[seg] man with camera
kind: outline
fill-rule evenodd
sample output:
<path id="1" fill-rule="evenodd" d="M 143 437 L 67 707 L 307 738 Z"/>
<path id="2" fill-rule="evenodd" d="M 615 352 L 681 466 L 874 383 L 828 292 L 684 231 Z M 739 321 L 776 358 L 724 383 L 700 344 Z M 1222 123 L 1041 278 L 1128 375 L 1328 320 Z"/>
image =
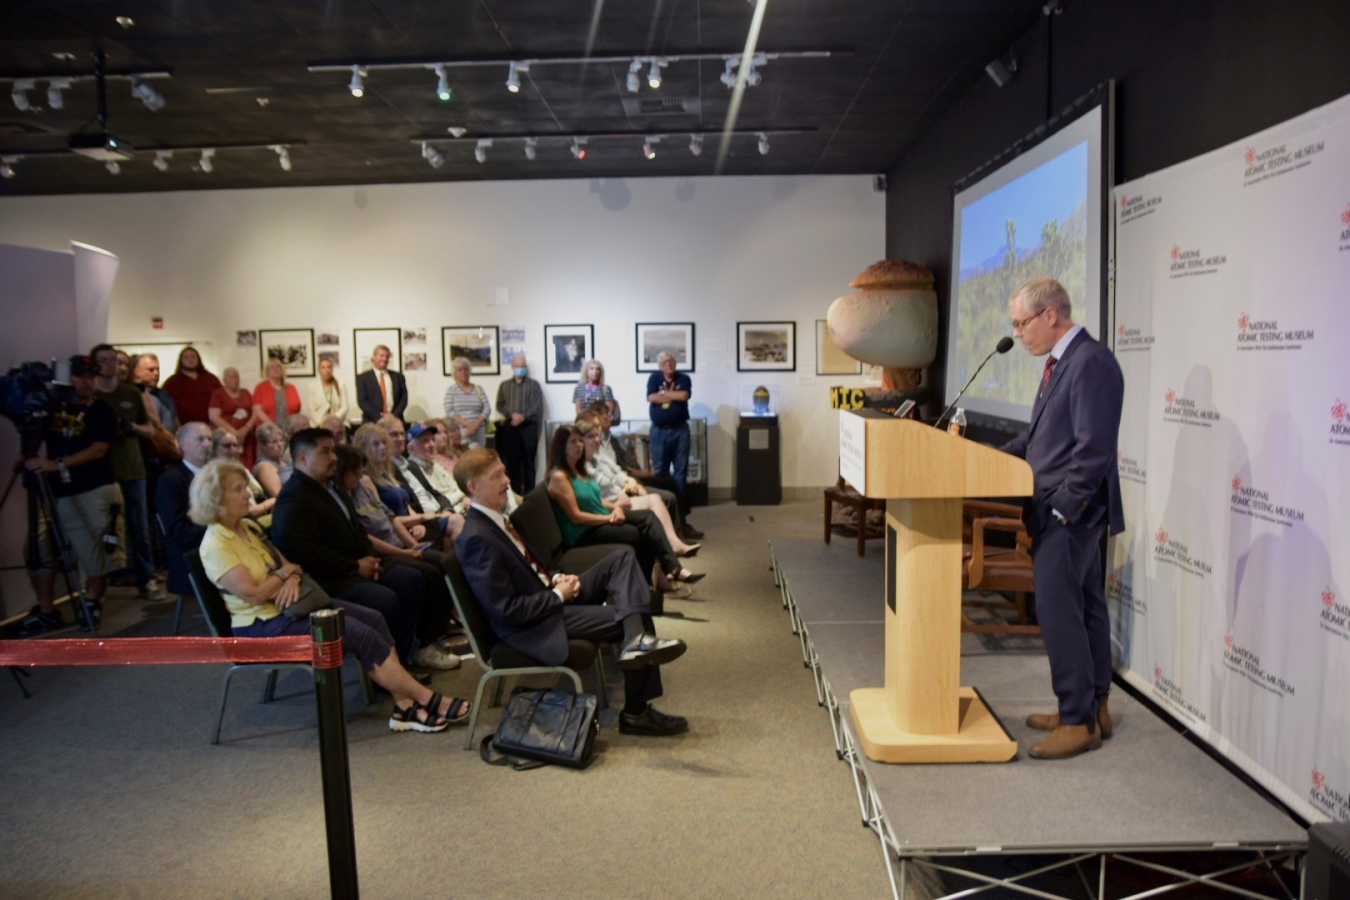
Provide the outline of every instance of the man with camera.
<path id="1" fill-rule="evenodd" d="M 86 607 L 95 624 L 99 620 L 109 567 L 104 541 L 120 498 L 108 452 L 118 433 L 115 413 L 96 398 L 95 378 L 100 368 L 92 357 L 78 355 L 70 358 L 72 396 L 50 417 L 43 439 L 44 455 L 24 459 L 22 464 L 38 478 L 46 478 L 56 499 L 56 516 L 86 579 Z M 57 573 L 62 566 L 51 521 L 42 515 L 34 527 L 28 554 L 38 603 L 22 623 L 24 636 L 39 634 L 59 628 L 63 624 L 54 604 Z"/>

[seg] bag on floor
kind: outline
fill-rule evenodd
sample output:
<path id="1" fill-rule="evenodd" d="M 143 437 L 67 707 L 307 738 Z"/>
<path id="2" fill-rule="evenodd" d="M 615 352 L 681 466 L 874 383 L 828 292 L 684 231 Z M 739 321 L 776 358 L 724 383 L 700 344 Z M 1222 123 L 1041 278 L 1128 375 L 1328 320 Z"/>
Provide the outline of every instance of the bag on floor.
<path id="1" fill-rule="evenodd" d="M 517 769 L 534 768 L 551 763 L 579 769 L 585 768 L 592 759 L 595 738 L 599 730 L 597 697 L 593 694 L 561 690 L 540 690 L 519 687 L 513 693 L 495 734 L 485 736 L 480 744 L 480 756 L 491 765 L 511 765 Z M 493 750 L 504 756 L 493 758 Z"/>

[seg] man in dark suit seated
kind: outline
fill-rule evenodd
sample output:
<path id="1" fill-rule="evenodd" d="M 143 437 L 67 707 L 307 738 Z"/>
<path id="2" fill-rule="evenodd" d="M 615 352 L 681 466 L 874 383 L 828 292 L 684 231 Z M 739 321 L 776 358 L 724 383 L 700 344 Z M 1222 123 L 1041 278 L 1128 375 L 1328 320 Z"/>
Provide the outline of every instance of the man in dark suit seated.
<path id="1" fill-rule="evenodd" d="M 188 517 L 190 485 L 196 474 L 212 457 L 212 434 L 208 426 L 200 422 L 184 424 L 176 433 L 183 455 L 182 461 L 175 463 L 160 475 L 155 490 L 155 512 L 164 530 L 168 557 L 168 570 L 166 586 L 169 593 L 181 596 L 192 596 L 192 591 L 185 555 L 188 551 L 198 549 L 206 529 L 192 522 Z"/>
<path id="2" fill-rule="evenodd" d="M 402 373 L 387 369 L 392 354 L 388 346 L 378 345 L 372 352 L 372 369 L 360 374 L 357 379 L 357 395 L 364 422 L 376 423 L 383 414 L 391 414 L 402 420 L 408 403 L 406 380 Z"/>
<path id="3" fill-rule="evenodd" d="M 300 564 L 332 597 L 377 610 L 384 616 L 403 660 L 412 665 L 418 628 L 422 620 L 425 591 L 423 575 L 409 567 L 391 567 L 384 571 L 350 501 L 329 483 L 338 469 L 333 434 L 313 427 L 296 433 L 289 443 L 295 470 L 278 495 L 273 512 L 272 538 L 287 558 Z"/>
<path id="4" fill-rule="evenodd" d="M 1052 685 L 1058 699 L 1058 712 L 1028 716 L 1027 726 L 1052 733 L 1029 750 L 1034 759 L 1062 759 L 1097 747 L 1113 732 L 1107 701 L 1112 675 L 1110 628 L 1102 574 L 1101 541 L 1105 530 L 1116 535 L 1125 529 L 1117 465 L 1117 441 L 1123 404 L 1123 374 L 1113 354 L 1072 321 L 1070 297 L 1054 279 L 1038 279 L 1022 284 L 1009 301 L 1013 330 L 1033 356 L 1048 356 L 1028 427 L 1001 449 L 1027 460 L 1034 473 L 1033 494 L 1026 511 L 1026 527 L 1032 539 L 1036 609 L 1051 667 Z"/>
<path id="5" fill-rule="evenodd" d="M 650 590 L 633 554 L 615 551 L 580 576 L 547 573 L 504 515 L 512 481 L 496 451 L 476 448 L 462 455 L 455 466 L 455 479 L 473 503 L 455 547 L 466 578 L 497 634 L 506 644 L 546 665 L 561 665 L 568 656 L 567 641 L 572 638 L 622 643 L 618 661 L 625 678 L 625 707 L 618 720 L 621 733 L 670 736 L 687 730 L 685 718 L 658 712 L 649 702 L 662 694 L 659 666 L 678 658 L 687 649 L 683 641 L 657 638 L 653 630 Z"/>

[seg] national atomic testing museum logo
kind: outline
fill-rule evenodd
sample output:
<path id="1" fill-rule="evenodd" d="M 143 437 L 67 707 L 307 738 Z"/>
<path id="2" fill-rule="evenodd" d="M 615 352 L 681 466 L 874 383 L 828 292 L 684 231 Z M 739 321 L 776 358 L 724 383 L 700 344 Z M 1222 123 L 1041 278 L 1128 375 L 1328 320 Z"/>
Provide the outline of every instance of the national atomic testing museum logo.
<path id="1" fill-rule="evenodd" d="M 1173 389 L 1168 389 L 1164 395 L 1165 404 L 1162 415 L 1163 421 L 1173 423 L 1208 428 L 1220 420 L 1221 416 L 1216 410 L 1201 407 L 1194 399 L 1179 394 Z"/>
<path id="2" fill-rule="evenodd" d="M 1310 328 L 1282 328 L 1278 320 L 1255 318 L 1244 312 L 1237 318 L 1237 350 L 1244 351 L 1301 350 L 1304 343 L 1311 342 L 1315 337 L 1315 330 Z"/>
<path id="3" fill-rule="evenodd" d="M 1242 180 L 1243 187 L 1250 187 L 1310 166 L 1314 163 L 1315 158 L 1326 150 L 1325 142 L 1320 140 L 1300 146 L 1285 143 L 1265 148 L 1247 147 L 1242 158 L 1243 165 Z"/>

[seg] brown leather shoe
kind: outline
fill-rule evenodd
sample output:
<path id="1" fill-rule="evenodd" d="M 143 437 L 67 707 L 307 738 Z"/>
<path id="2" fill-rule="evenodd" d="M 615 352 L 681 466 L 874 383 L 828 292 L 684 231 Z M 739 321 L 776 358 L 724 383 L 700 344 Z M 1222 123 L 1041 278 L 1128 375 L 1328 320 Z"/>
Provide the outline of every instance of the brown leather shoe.
<path id="1" fill-rule="evenodd" d="M 1028 716 L 1025 721 L 1027 727 L 1041 731 L 1052 732 L 1060 726 L 1059 714 L 1033 714 Z M 1097 725 L 1102 739 L 1110 739 L 1113 734 L 1113 722 L 1109 710 L 1107 697 L 1099 700 L 1099 706 L 1097 714 Z"/>
<path id="2" fill-rule="evenodd" d="M 1029 754 L 1032 758 L 1052 760 L 1065 759 L 1100 747 L 1102 743 L 1100 732 L 1090 725 L 1062 725 L 1054 730 L 1048 737 L 1030 748 Z"/>

